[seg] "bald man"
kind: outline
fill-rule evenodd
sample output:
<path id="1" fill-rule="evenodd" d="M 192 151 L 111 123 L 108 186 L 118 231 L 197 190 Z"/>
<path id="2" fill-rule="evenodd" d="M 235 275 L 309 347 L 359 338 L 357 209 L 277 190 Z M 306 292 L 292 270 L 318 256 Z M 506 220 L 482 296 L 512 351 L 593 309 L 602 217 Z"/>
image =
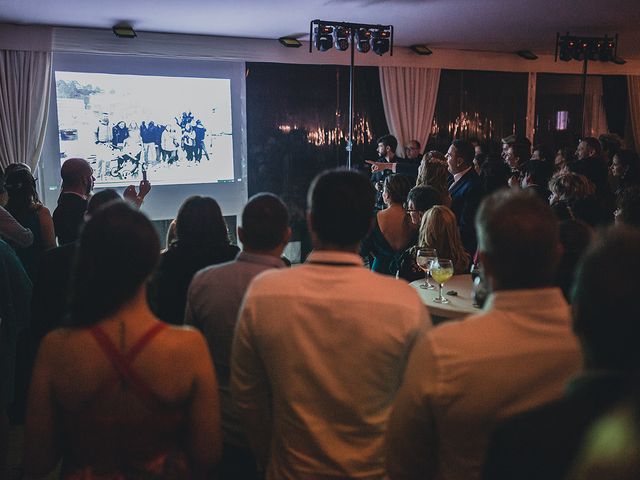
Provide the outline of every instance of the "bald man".
<path id="1" fill-rule="evenodd" d="M 57 207 L 53 214 L 54 226 L 59 245 L 63 245 L 75 241 L 78 237 L 80 227 L 84 220 L 84 215 L 87 208 L 88 198 L 94 186 L 93 170 L 87 161 L 81 158 L 70 158 L 64 162 L 61 168 L 62 185 Z"/>

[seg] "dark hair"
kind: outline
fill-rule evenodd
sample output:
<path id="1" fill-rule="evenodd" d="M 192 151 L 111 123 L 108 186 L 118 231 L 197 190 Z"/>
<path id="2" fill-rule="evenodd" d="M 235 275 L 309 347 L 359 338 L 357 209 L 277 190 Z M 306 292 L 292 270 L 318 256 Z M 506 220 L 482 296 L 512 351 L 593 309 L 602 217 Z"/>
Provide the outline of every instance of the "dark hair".
<path id="1" fill-rule="evenodd" d="M 490 194 L 499 189 L 508 187 L 508 181 L 510 174 L 510 169 L 503 161 L 493 158 L 489 158 L 480 166 L 480 178 L 484 194 Z"/>
<path id="2" fill-rule="evenodd" d="M 633 227 L 640 228 L 640 185 L 635 185 L 627 188 L 622 191 L 618 198 L 617 204 L 619 213 L 620 220 L 625 224 Z"/>
<path id="3" fill-rule="evenodd" d="M 158 261 L 160 247 L 157 233 L 147 217 L 124 202 L 114 202 L 97 211 L 87 222 L 81 232 L 72 276 L 71 327 L 86 327 L 94 324 L 115 313 L 124 305 L 133 298 L 155 267 Z"/>
<path id="4" fill-rule="evenodd" d="M 552 150 L 546 145 L 542 144 L 538 144 L 533 147 L 533 151 L 539 151 L 539 160 L 542 161 L 551 163 L 553 165 L 555 159 L 555 155 L 554 155 Z"/>
<path id="5" fill-rule="evenodd" d="M 384 181 L 384 188 L 387 192 L 392 203 L 402 204 L 407 201 L 407 196 L 414 184 L 414 182 L 412 178 L 408 176 L 399 174 L 393 174 L 386 177 Z"/>
<path id="6" fill-rule="evenodd" d="M 530 158 L 530 148 L 528 144 L 519 143 L 515 143 L 509 146 L 513 150 L 514 158 L 515 156 L 518 160 L 517 164 L 520 166 L 524 165 Z"/>
<path id="7" fill-rule="evenodd" d="M 281 244 L 289 224 L 289 215 L 287 207 L 280 198 L 273 194 L 269 193 L 260 193 L 250 198 L 243 210 L 242 215 L 242 230 L 244 235 L 243 242 L 247 247 L 260 251 L 266 251 L 271 250 Z"/>
<path id="8" fill-rule="evenodd" d="M 626 172 L 624 175 L 626 181 L 635 182 L 639 180 L 640 158 L 636 152 L 632 150 L 626 149 L 621 149 L 613 155 L 617 157 L 620 164 L 624 166 L 628 167 Z"/>
<path id="9" fill-rule="evenodd" d="M 556 283 L 562 290 L 567 301 L 571 302 L 571 290 L 577 265 L 580 259 L 588 247 L 593 236 L 593 230 L 590 225 L 583 221 L 574 219 L 567 219 L 559 222 L 559 236 L 563 251 L 558 266 L 556 278 Z"/>
<path id="10" fill-rule="evenodd" d="M 580 339 L 588 366 L 600 369 L 609 369 L 617 371 L 640 372 L 640 350 L 637 345 L 640 334 L 640 304 L 637 297 L 637 276 L 640 269 L 640 231 L 623 226 L 618 225 L 602 233 L 583 258 L 578 267 L 573 295 L 573 329 Z"/>
<path id="11" fill-rule="evenodd" d="M 443 204 L 442 194 L 437 190 L 431 186 L 427 185 L 420 186 L 416 186 L 410 190 L 407 196 L 407 204 L 410 200 L 415 207 L 415 209 L 421 212 L 425 212 L 434 206 Z"/>
<path id="12" fill-rule="evenodd" d="M 553 173 L 553 165 L 547 162 L 540 160 L 529 160 L 523 167 L 523 172 L 529 175 L 532 183 L 546 188 Z"/>
<path id="13" fill-rule="evenodd" d="M 383 136 L 378 139 L 377 143 L 381 143 L 386 147 L 390 147 L 393 152 L 395 153 L 398 143 L 396 137 L 390 134 L 388 134 Z"/>
<path id="14" fill-rule="evenodd" d="M 115 190 L 111 189 L 106 189 L 92 195 L 88 203 L 86 213 L 89 216 L 93 215 L 98 209 L 111 202 L 114 201 L 122 200 L 122 198 Z"/>
<path id="15" fill-rule="evenodd" d="M 601 134 L 598 138 L 602 148 L 602 151 L 607 153 L 610 159 L 621 150 L 622 145 L 622 141 L 618 135 L 613 133 L 607 134 Z"/>
<path id="16" fill-rule="evenodd" d="M 453 140 L 452 145 L 455 147 L 457 155 L 462 158 L 467 165 L 471 165 L 473 161 L 475 154 L 475 149 L 473 145 L 469 141 L 461 139 Z"/>
<path id="17" fill-rule="evenodd" d="M 220 248 L 230 244 L 227 226 L 218 203 L 212 197 L 192 196 L 184 201 L 179 210 L 176 220 L 176 227 L 177 241 L 172 245 L 182 248 L 204 251 Z"/>
<path id="18" fill-rule="evenodd" d="M 552 284 L 558 259 L 559 234 L 556 220 L 549 206 L 531 189 L 524 190 L 506 189 L 495 192 L 484 199 L 479 208 L 475 219 L 478 236 L 478 248 L 490 260 L 494 276 L 500 281 L 502 288 L 517 289 L 541 287 Z"/>
<path id="19" fill-rule="evenodd" d="M 354 245 L 361 241 L 370 231 L 374 212 L 375 192 L 368 178 L 363 175 L 353 171 L 339 169 L 322 172 L 313 181 L 308 192 L 308 207 L 312 217 L 312 227 L 320 241 L 346 247 Z"/>
<path id="20" fill-rule="evenodd" d="M 584 142 L 586 145 L 588 149 L 590 149 L 594 150 L 596 156 L 600 156 L 602 153 L 602 146 L 597 138 L 593 137 L 586 137 L 580 140 L 580 142 Z"/>
<path id="21" fill-rule="evenodd" d="M 20 217 L 31 211 L 36 210 L 41 206 L 36 189 L 35 179 L 27 169 L 13 169 L 6 175 L 5 182 L 5 187 L 8 193 L 8 202 L 5 208 L 15 217 Z"/>

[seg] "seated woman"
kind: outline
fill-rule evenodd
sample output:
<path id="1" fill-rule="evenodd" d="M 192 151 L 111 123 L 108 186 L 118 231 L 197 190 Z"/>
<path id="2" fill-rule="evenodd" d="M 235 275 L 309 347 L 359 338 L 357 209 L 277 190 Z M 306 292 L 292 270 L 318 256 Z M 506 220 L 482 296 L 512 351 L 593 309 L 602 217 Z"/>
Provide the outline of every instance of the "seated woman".
<path id="1" fill-rule="evenodd" d="M 33 234 L 33 242 L 29 247 L 18 249 L 16 252 L 30 278 L 34 281 L 41 255 L 46 250 L 56 246 L 53 222 L 50 211 L 40 202 L 37 194 L 35 180 L 31 173 L 25 168 L 10 171 L 7 175 L 5 181 L 5 187 L 8 193 L 8 201 L 6 209 L 23 227 L 29 229 Z"/>
<path id="2" fill-rule="evenodd" d="M 631 186 L 640 184 L 640 159 L 637 153 L 632 150 L 622 149 L 613 156 L 612 163 L 610 167 L 611 175 L 615 184 L 615 194 L 616 198 L 620 195 L 622 191 Z"/>
<path id="3" fill-rule="evenodd" d="M 189 328 L 168 326 L 153 315 L 146 302 L 145 283 L 157 263 L 160 248 L 158 238 L 150 220 L 121 201 L 102 208 L 87 222 L 80 237 L 74 274 L 70 321 L 70 328 L 54 330 L 42 342 L 33 374 L 27 417 L 27 444 L 24 464 L 28 475 L 45 475 L 62 460 L 62 479 L 132 478 L 210 478 L 210 470 L 219 457 L 221 443 L 219 406 L 216 379 L 205 339 L 200 333 Z"/>
<path id="4" fill-rule="evenodd" d="M 212 197 L 191 196 L 181 206 L 176 219 L 176 239 L 161 256 L 160 263 L 149 285 L 149 301 L 153 312 L 162 320 L 176 325 L 183 324 L 187 291 L 190 283 L 196 272 L 208 266 L 234 260 L 239 251 L 238 247 L 230 244 L 227 227 L 219 205 Z"/>
<path id="5" fill-rule="evenodd" d="M 407 212 L 413 224 L 419 229 L 424 214 L 435 205 L 441 205 L 443 201 L 441 193 L 431 186 L 427 185 L 413 187 L 407 197 Z M 414 243 L 402 253 L 399 262 L 398 272 L 396 273 L 396 277 L 411 281 L 424 277 L 424 273 L 417 265 L 415 260 L 416 244 Z"/>
<path id="6" fill-rule="evenodd" d="M 438 257 L 452 260 L 455 275 L 468 273 L 470 264 L 470 257 L 462 245 L 455 215 L 451 209 L 443 205 L 437 205 L 429 209 L 422 218 L 418 238 L 418 246 L 435 249 Z M 405 256 L 406 261 L 402 265 L 403 270 L 398 272 L 398 277 L 411 281 L 424 278 L 424 273 L 415 263 L 415 254 L 417 246 Z"/>
<path id="7" fill-rule="evenodd" d="M 552 209 L 559 221 L 566 220 L 580 220 L 585 222 L 591 226 L 595 226 L 610 221 L 613 217 L 613 212 L 605 212 L 601 204 L 595 195 L 596 189 L 595 185 L 583 175 L 571 172 L 562 171 L 555 174 L 549 182 L 549 189 L 551 193 L 549 200 Z"/>
<path id="8" fill-rule="evenodd" d="M 388 275 L 395 275 L 400 257 L 406 248 L 415 242 L 416 228 L 412 223 L 403 206 L 413 182 L 409 176 L 395 174 L 385 178 L 382 197 L 387 207 L 377 213 L 373 230 L 363 242 L 361 248 L 361 255 L 370 261 L 371 270 Z"/>

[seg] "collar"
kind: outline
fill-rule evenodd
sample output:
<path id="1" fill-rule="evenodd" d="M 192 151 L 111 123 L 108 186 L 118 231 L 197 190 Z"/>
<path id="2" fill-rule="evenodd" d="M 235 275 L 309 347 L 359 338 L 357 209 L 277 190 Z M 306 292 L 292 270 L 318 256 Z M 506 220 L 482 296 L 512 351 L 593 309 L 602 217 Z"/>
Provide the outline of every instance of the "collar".
<path id="1" fill-rule="evenodd" d="M 471 170 L 472 166 L 469 166 L 468 168 L 460 172 L 453 175 L 453 181 L 452 185 L 458 182 L 465 174 Z"/>
<path id="2" fill-rule="evenodd" d="M 88 196 L 72 191 L 63 191 L 62 190 L 61 195 L 74 195 L 79 197 L 84 200 L 88 200 Z"/>
<path id="3" fill-rule="evenodd" d="M 548 308 L 556 308 L 561 307 L 569 309 L 569 306 L 560 289 L 555 287 L 548 287 L 544 288 L 509 290 L 500 290 L 490 294 L 483 308 L 485 312 L 493 309 L 517 312 L 541 310 Z"/>
<path id="4" fill-rule="evenodd" d="M 358 254 L 345 252 L 325 250 L 313 250 L 309 255 L 305 263 L 347 266 L 363 266 L 362 258 Z"/>
<path id="5" fill-rule="evenodd" d="M 287 265 L 279 258 L 273 257 L 274 256 L 246 252 L 242 251 L 236 256 L 236 261 L 240 262 L 244 262 L 257 264 L 266 265 L 276 268 L 283 268 Z"/>

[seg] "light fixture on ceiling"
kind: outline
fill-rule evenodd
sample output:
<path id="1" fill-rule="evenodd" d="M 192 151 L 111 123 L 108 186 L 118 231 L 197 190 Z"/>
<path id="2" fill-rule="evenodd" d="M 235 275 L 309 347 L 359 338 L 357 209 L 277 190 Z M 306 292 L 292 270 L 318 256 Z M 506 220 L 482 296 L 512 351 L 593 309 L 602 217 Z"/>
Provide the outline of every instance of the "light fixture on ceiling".
<path id="1" fill-rule="evenodd" d="M 314 34 L 313 43 L 318 51 L 325 52 L 333 47 L 333 35 L 334 27 L 330 25 L 320 23 L 315 27 Z"/>
<path id="2" fill-rule="evenodd" d="M 627 63 L 625 59 L 615 56 L 612 60 L 612 62 L 618 65 L 623 65 Z"/>
<path id="3" fill-rule="evenodd" d="M 555 59 L 567 62 L 573 60 L 588 61 L 614 62 L 617 58 L 618 37 L 617 33 L 613 38 L 606 35 L 603 37 L 594 37 L 570 35 L 568 31 L 567 34 L 562 36 L 558 32 L 556 43 L 556 52 Z"/>
<path id="4" fill-rule="evenodd" d="M 390 31 L 382 28 L 377 28 L 372 31 L 372 36 L 370 41 L 371 47 L 374 53 L 381 56 L 388 52 L 390 48 Z"/>
<path id="5" fill-rule="evenodd" d="M 333 32 L 334 44 L 336 50 L 341 51 L 345 51 L 349 48 L 351 32 L 349 26 L 340 25 L 335 27 Z"/>
<path id="6" fill-rule="evenodd" d="M 118 24 L 113 26 L 112 30 L 115 35 L 120 38 L 135 38 L 137 35 L 133 28 L 129 25 L 123 24 Z"/>
<path id="7" fill-rule="evenodd" d="M 529 50 L 519 50 L 515 52 L 518 56 L 519 56 L 527 60 L 534 60 L 539 59 L 537 58 L 539 57 Z"/>
<path id="8" fill-rule="evenodd" d="M 362 53 L 368 53 L 371 48 L 371 30 L 364 28 L 359 28 L 355 34 L 355 42 L 357 50 Z"/>
<path id="9" fill-rule="evenodd" d="M 413 45 L 409 47 L 413 52 L 419 55 L 426 56 L 431 55 L 433 52 L 425 45 Z"/>
<path id="10" fill-rule="evenodd" d="M 298 48 L 303 45 L 302 44 L 298 39 L 290 37 L 282 37 L 278 38 L 279 43 L 285 47 L 290 48 Z"/>

